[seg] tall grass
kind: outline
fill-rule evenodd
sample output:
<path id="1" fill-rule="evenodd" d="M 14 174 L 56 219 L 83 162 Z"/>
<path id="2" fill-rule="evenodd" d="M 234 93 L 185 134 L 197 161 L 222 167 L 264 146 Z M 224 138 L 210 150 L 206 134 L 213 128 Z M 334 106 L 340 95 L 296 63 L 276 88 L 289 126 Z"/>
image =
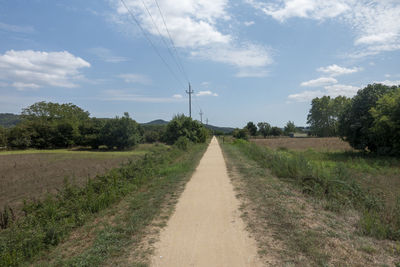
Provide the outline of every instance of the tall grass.
<path id="1" fill-rule="evenodd" d="M 15 266 L 34 258 L 38 253 L 58 244 L 75 228 L 84 224 L 91 215 L 108 207 L 130 192 L 140 187 L 156 177 L 161 177 L 170 164 L 178 160 L 182 155 L 191 151 L 186 152 L 175 147 L 168 148 L 160 145 L 153 151 L 143 156 L 143 158 L 134 162 L 130 162 L 117 169 L 112 170 L 106 174 L 89 180 L 84 188 L 71 185 L 66 182 L 64 189 L 54 196 L 50 195 L 42 201 L 25 203 L 23 209 L 25 215 L 8 228 L 0 232 L 0 266 Z"/>
<path id="2" fill-rule="evenodd" d="M 255 161 L 264 168 L 268 168 L 274 175 L 280 178 L 288 179 L 298 185 L 304 193 L 328 200 L 327 201 L 326 209 L 337 211 L 346 208 L 353 208 L 360 211 L 362 214 L 359 225 L 361 233 L 383 239 L 389 239 L 400 240 L 400 199 L 394 207 L 387 206 L 380 196 L 362 188 L 352 174 L 352 169 L 342 162 L 339 162 L 333 165 L 328 165 L 321 162 L 308 160 L 304 153 L 291 153 L 285 150 L 273 150 L 240 140 L 235 140 L 233 143 L 245 156 Z"/>

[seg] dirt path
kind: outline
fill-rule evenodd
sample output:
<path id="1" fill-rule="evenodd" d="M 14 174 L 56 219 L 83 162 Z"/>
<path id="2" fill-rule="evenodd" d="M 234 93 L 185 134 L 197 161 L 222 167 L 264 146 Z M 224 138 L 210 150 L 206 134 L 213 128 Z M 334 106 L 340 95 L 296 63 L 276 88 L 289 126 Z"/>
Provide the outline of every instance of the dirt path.
<path id="1" fill-rule="evenodd" d="M 151 260 L 151 266 L 171 266 L 175 267 L 186 266 L 230 266 L 261 266 L 257 256 L 256 244 L 248 235 L 238 209 L 239 203 L 234 194 L 233 188 L 230 182 L 221 150 L 217 141 L 214 137 L 195 172 L 185 189 L 168 224 L 160 234 L 160 240 L 155 245 L 155 253 Z"/>

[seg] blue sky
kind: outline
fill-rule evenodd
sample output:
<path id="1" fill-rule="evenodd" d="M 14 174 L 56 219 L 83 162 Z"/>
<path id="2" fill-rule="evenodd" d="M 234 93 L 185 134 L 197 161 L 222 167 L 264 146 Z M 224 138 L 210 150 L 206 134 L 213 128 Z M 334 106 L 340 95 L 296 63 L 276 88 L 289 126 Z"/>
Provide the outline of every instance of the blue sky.
<path id="1" fill-rule="evenodd" d="M 351 96 L 369 83 L 380 82 L 390 85 L 400 85 L 400 2 L 396 0 L 234 0 L 123 0 L 143 30 L 144 34 L 135 23 L 121 0 L 12 0 L 0 0 L 0 112 L 20 113 L 21 109 L 38 101 L 71 102 L 81 107 L 97 117 L 113 117 L 126 111 L 139 122 L 161 119 L 169 120 L 176 113 L 188 113 L 187 84 L 189 80 L 195 92 L 192 111 L 194 118 L 200 119 L 200 108 L 212 125 L 242 127 L 249 121 L 265 121 L 281 127 L 289 120 L 300 126 L 305 125 L 311 99 L 324 95 L 336 96 L 341 95 Z M 169 31 L 168 35 L 161 13 Z M 155 49 L 144 36 L 150 39 Z M 183 64 L 183 72 L 178 64 Z"/>

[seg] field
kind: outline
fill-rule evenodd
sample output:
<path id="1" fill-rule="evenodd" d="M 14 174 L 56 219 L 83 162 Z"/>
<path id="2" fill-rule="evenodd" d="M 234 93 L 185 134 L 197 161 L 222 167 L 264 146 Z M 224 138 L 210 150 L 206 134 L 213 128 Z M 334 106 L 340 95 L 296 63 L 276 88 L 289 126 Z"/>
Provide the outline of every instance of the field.
<path id="1" fill-rule="evenodd" d="M 55 193 L 62 189 L 66 180 L 71 184 L 82 185 L 90 178 L 100 174 L 104 174 L 108 170 L 118 166 L 129 159 L 133 159 L 148 152 L 149 147 L 141 146 L 136 149 L 131 151 L 106 152 L 98 151 L 82 151 L 62 149 L 58 150 L 36 150 L 6 151 L 0 152 L 0 208 L 7 205 L 17 211 L 22 204 L 23 200 L 38 199 L 43 198 L 48 193 Z"/>
<path id="2" fill-rule="evenodd" d="M 284 148 L 292 150 L 300 150 L 313 149 L 317 151 L 351 151 L 352 149 L 347 142 L 345 142 L 339 138 L 335 137 L 329 138 L 279 138 L 257 139 L 251 139 L 251 141 L 259 145 L 266 146 L 272 149 L 280 149 Z"/>

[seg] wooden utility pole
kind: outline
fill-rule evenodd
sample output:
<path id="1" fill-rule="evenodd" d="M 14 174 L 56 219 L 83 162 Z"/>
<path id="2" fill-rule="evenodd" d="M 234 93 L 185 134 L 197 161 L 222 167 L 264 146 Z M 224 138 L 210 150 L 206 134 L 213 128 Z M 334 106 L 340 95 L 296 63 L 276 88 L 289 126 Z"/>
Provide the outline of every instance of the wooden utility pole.
<path id="1" fill-rule="evenodd" d="M 191 96 L 194 92 L 191 88 L 190 82 L 189 84 L 189 91 L 186 91 L 187 94 L 189 94 L 189 114 L 190 118 L 192 117 L 191 114 Z"/>

